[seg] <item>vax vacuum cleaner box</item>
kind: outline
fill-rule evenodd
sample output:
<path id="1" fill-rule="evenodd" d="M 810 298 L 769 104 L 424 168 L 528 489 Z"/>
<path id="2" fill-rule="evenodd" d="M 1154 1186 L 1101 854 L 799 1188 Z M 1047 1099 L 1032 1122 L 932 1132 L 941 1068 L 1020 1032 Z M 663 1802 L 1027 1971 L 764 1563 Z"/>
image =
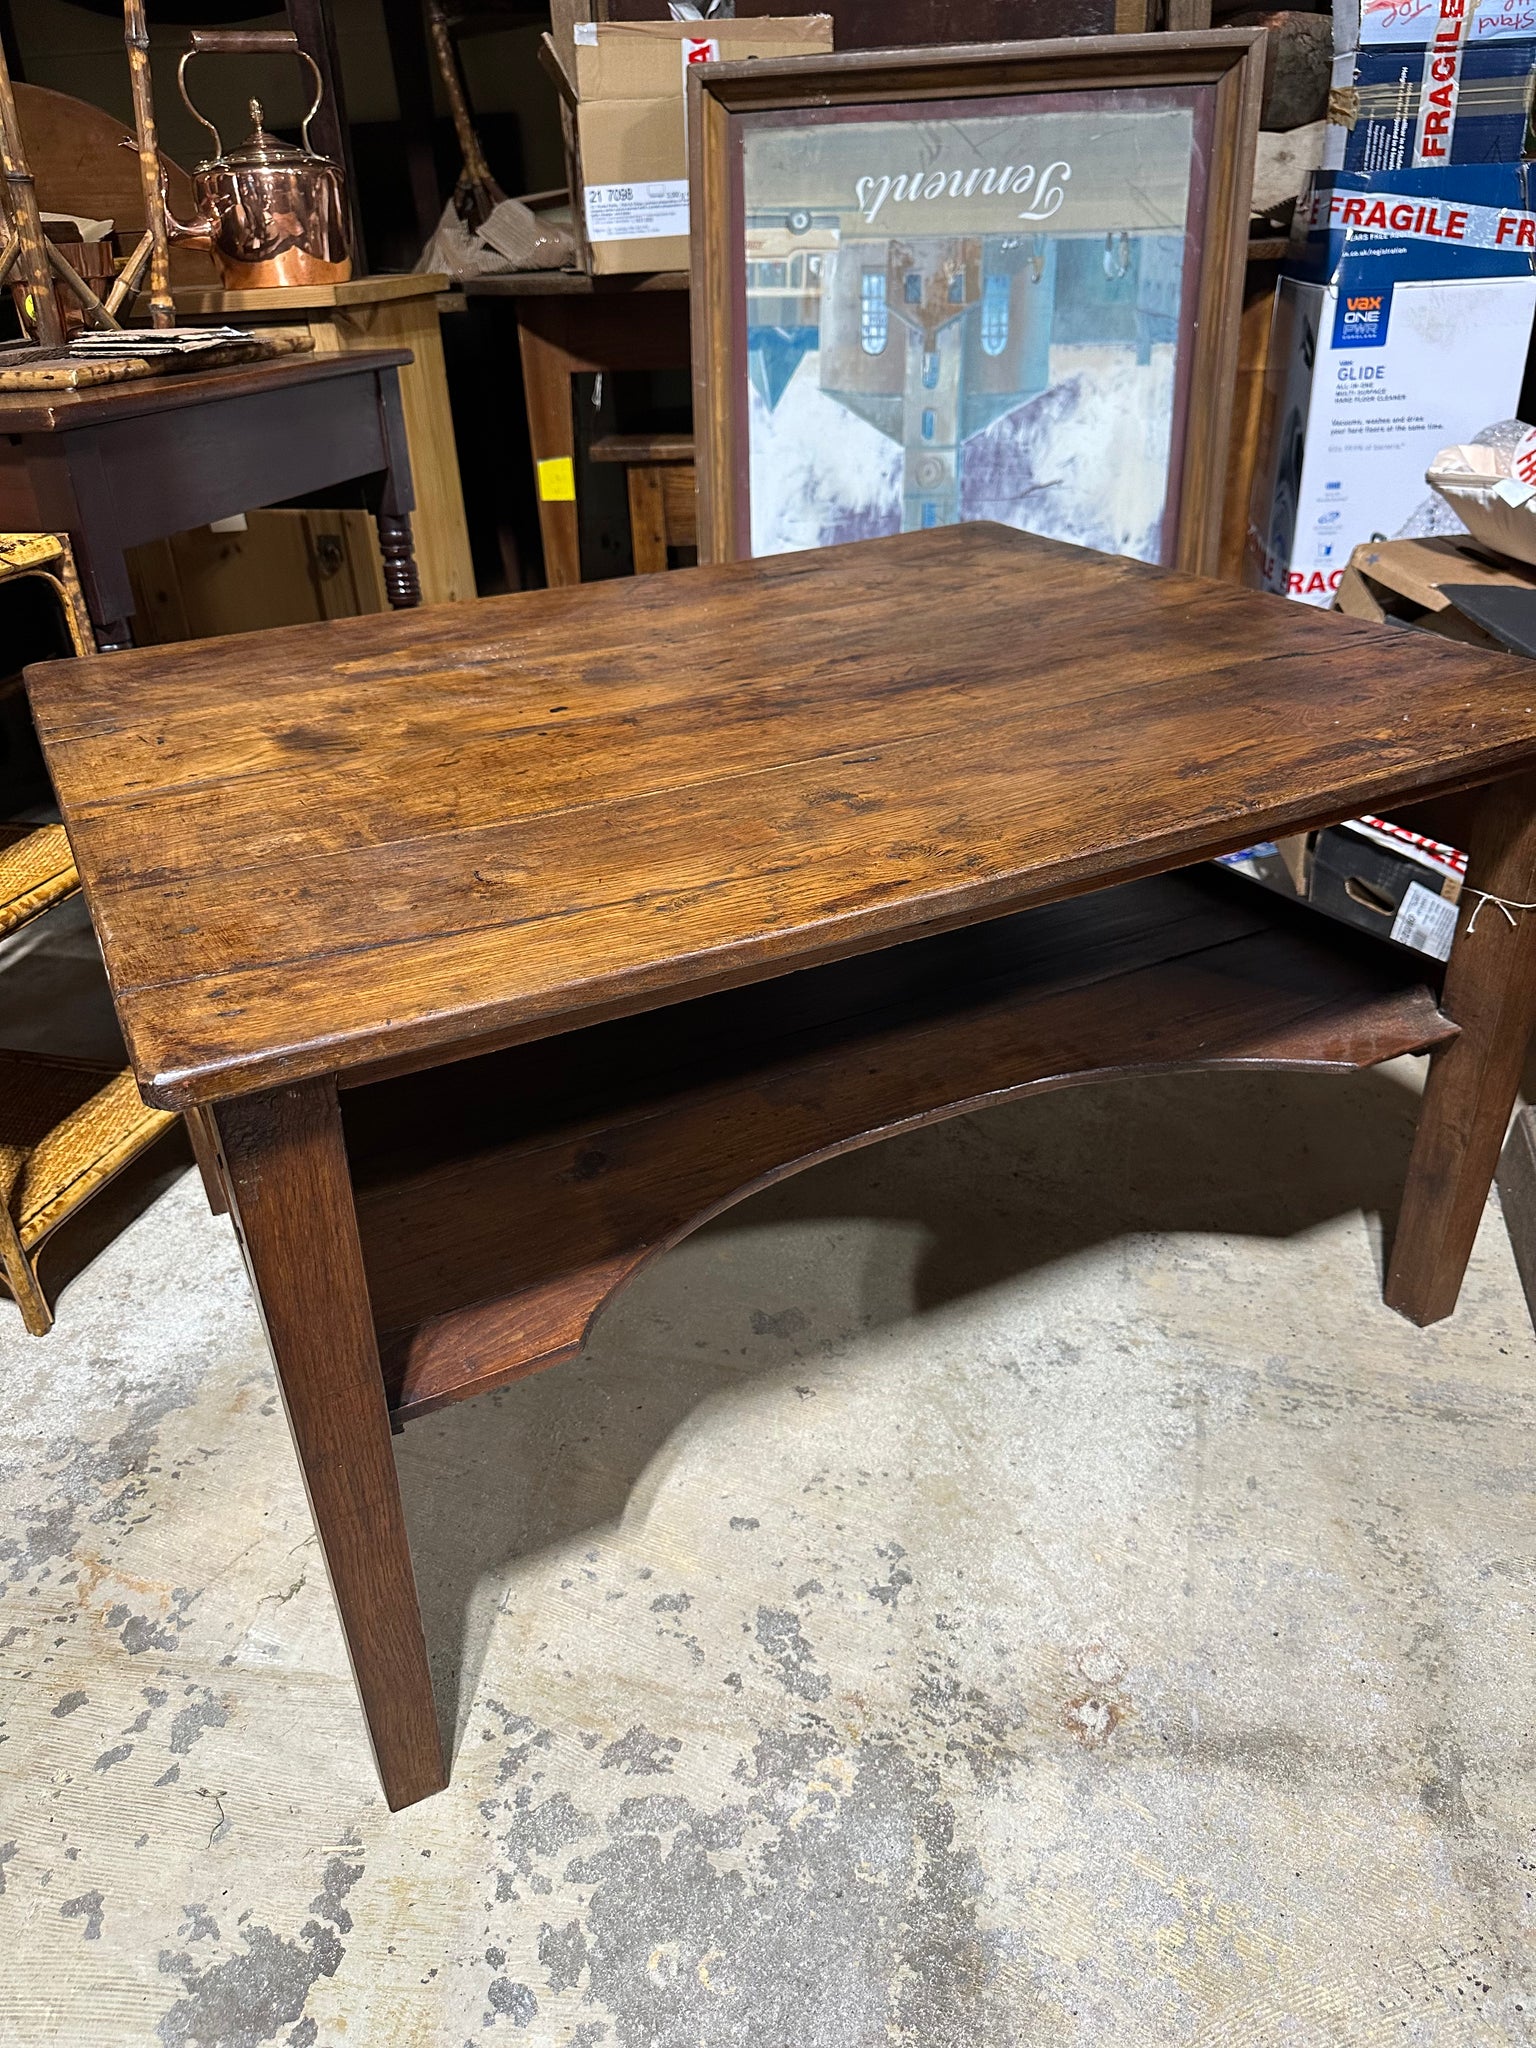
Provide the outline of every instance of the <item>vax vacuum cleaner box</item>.
<path id="1" fill-rule="evenodd" d="M 1323 607 L 1330 603 L 1354 546 L 1413 533 L 1427 517 L 1442 529 L 1446 512 L 1423 481 L 1436 452 L 1517 411 L 1536 298 L 1536 217 L 1529 204 L 1526 165 L 1504 164 L 1320 176 L 1298 204 L 1296 261 L 1277 292 L 1248 534 L 1247 581 Z"/>

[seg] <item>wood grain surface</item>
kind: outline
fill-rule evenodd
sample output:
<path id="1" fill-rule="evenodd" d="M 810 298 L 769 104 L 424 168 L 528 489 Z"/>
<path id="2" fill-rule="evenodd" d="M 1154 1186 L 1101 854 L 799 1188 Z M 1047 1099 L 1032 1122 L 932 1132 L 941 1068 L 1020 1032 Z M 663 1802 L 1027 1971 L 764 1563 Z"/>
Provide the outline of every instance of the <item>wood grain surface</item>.
<path id="1" fill-rule="evenodd" d="M 1290 602 L 978 524 L 760 561 L 34 668 L 32 698 L 141 1086 L 171 1108 L 324 1073 L 432 1062 L 849 955 L 1186 863 L 1263 838 L 1492 779 L 1536 760 L 1536 695 L 1529 665 L 1314 611 Z"/>
<path id="2" fill-rule="evenodd" d="M 54 431 L 65 426 L 94 426 L 143 414 L 156 413 L 351 375 L 362 369 L 399 366 L 412 360 L 407 350 L 378 349 L 345 356 L 304 353 L 221 368 L 188 367 L 179 372 L 96 388 L 0 393 L 0 435 Z"/>

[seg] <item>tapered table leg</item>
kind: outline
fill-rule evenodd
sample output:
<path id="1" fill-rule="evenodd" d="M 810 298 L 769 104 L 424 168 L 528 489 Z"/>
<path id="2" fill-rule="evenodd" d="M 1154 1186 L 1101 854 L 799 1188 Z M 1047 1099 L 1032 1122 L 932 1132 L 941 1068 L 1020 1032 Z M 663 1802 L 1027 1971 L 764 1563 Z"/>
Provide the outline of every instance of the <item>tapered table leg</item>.
<path id="1" fill-rule="evenodd" d="M 213 1107 L 230 1207 L 261 1310 L 386 1797 L 396 1810 L 442 1788 L 447 1781 L 392 1449 L 391 1437 L 335 1086 L 324 1079 L 245 1096 Z"/>
<path id="2" fill-rule="evenodd" d="M 217 1133 L 208 1110 L 193 1106 L 185 1111 L 183 1119 L 211 1212 L 215 1216 L 227 1213 L 228 1202 L 222 1185 Z"/>
<path id="3" fill-rule="evenodd" d="M 1386 1302 L 1418 1324 L 1429 1324 L 1452 1313 L 1503 1143 L 1536 1013 L 1536 912 L 1515 912 L 1513 925 L 1496 903 L 1483 903 L 1472 930 L 1474 898 L 1461 917 L 1448 968 L 1442 1007 L 1460 1027 L 1460 1035 L 1433 1054 L 1386 1284 Z M 1490 786 L 1481 796 L 1470 838 L 1468 886 L 1521 902 L 1536 901 L 1536 778 L 1523 777 Z"/>

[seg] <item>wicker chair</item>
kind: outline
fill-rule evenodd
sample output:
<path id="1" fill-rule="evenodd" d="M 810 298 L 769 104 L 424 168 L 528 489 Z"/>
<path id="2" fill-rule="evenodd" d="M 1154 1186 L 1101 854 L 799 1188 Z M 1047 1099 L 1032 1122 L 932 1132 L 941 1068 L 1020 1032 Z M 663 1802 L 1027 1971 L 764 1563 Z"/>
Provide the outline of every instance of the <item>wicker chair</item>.
<path id="1" fill-rule="evenodd" d="M 0 1272 L 31 1334 L 45 1335 L 54 1320 L 36 1272 L 36 1256 L 48 1235 L 176 1121 L 172 1113 L 145 1106 L 129 1072 L 110 1065 L 0 1049 Z M 6 939 L 80 887 L 63 825 L 0 824 L 0 939 Z M 56 590 L 75 652 L 95 652 L 91 628 L 67 540 L 56 534 L 0 534 L 0 585 L 21 577 L 41 578 Z"/>

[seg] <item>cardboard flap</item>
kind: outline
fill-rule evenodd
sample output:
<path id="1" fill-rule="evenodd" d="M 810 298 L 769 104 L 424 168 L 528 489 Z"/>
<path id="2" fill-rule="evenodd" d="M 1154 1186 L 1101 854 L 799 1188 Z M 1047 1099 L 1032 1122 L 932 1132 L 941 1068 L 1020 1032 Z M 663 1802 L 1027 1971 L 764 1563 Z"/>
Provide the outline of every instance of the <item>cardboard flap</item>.
<path id="1" fill-rule="evenodd" d="M 584 24 L 576 33 L 571 50 L 577 92 L 581 100 L 682 98 L 686 50 L 704 45 L 717 46 L 720 59 L 777 58 L 828 53 L 832 48 L 832 20 L 826 15 L 697 21 L 651 21 Z"/>
<path id="2" fill-rule="evenodd" d="M 574 109 L 576 102 L 576 89 L 563 64 L 551 35 L 546 32 L 541 35 L 538 51 L 540 65 L 555 86 L 557 92 L 565 103 Z"/>

